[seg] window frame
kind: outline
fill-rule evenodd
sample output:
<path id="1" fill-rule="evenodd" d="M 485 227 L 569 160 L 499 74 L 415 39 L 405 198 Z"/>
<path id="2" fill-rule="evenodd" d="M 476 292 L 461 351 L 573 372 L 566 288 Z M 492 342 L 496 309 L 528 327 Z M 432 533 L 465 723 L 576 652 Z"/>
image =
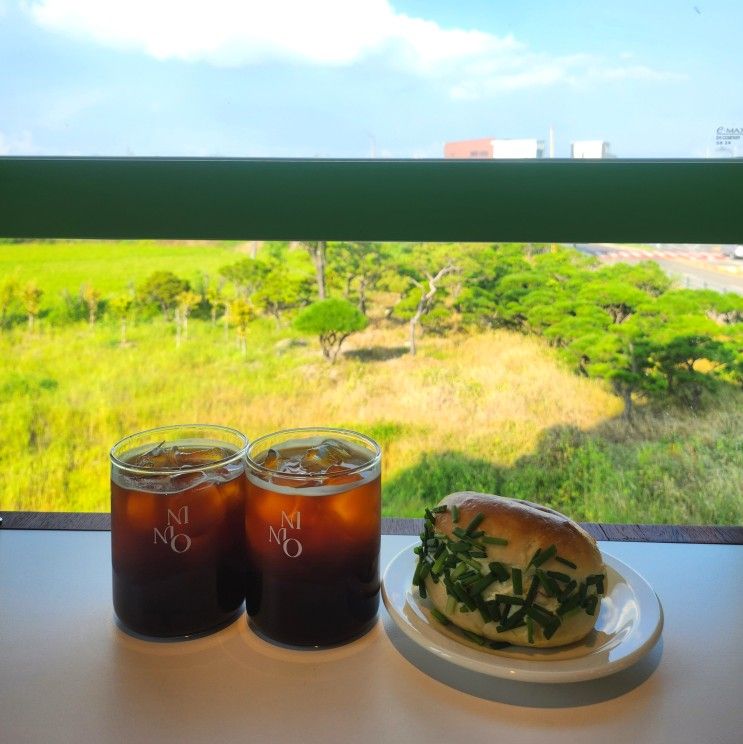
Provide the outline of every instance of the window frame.
<path id="1" fill-rule="evenodd" d="M 449 241 L 742 243 L 743 235 L 743 160 L 557 160 L 533 161 L 385 160 L 1 157 L 0 162 L 0 237 L 22 239 L 199 239 Z"/>

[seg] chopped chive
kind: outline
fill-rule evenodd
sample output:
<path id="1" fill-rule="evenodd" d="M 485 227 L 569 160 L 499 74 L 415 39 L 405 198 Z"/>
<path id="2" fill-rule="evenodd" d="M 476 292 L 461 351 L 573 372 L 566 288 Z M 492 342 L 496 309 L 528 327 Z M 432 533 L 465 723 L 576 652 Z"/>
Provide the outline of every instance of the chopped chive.
<path id="1" fill-rule="evenodd" d="M 471 550 L 471 546 L 467 543 L 462 541 L 460 541 L 449 545 L 449 550 L 453 553 L 467 553 Z"/>
<path id="2" fill-rule="evenodd" d="M 425 543 L 425 542 L 428 538 L 428 536 L 427 531 L 422 531 L 424 532 L 419 533 L 419 537 L 422 542 Z"/>
<path id="3" fill-rule="evenodd" d="M 455 612 L 457 603 L 456 597 L 449 595 L 447 598 L 446 613 L 451 615 Z"/>
<path id="4" fill-rule="evenodd" d="M 547 575 L 556 580 L 562 582 L 567 583 L 572 579 L 568 575 L 558 571 L 553 571 L 549 570 L 546 571 Z"/>
<path id="5" fill-rule="evenodd" d="M 478 645 L 483 646 L 487 643 L 486 639 L 479 635 L 466 630 L 462 629 L 461 633 L 462 632 L 464 636 Z"/>
<path id="6" fill-rule="evenodd" d="M 499 608 L 499 603 L 495 600 L 490 600 L 484 603 L 488 611 L 490 618 L 493 622 L 501 622 L 501 614 Z"/>
<path id="7" fill-rule="evenodd" d="M 422 581 L 427 576 L 430 571 L 431 567 L 431 563 L 427 561 L 423 561 L 423 565 L 421 567 L 419 574 L 419 579 Z"/>
<path id="8" fill-rule="evenodd" d="M 434 538 L 430 538 L 426 540 L 425 544 L 427 548 L 437 548 L 439 545 L 439 541 Z"/>
<path id="9" fill-rule="evenodd" d="M 494 641 L 490 640 L 487 644 L 489 648 L 496 650 L 500 650 L 509 647 L 511 644 L 507 642 L 499 641 Z"/>
<path id="10" fill-rule="evenodd" d="M 468 537 L 466 531 L 461 527 L 455 527 L 452 531 L 453 534 L 461 539 L 466 538 Z"/>
<path id="11" fill-rule="evenodd" d="M 548 640 L 553 636 L 560 626 L 559 618 L 556 622 L 554 622 L 549 626 L 543 629 L 544 638 Z"/>
<path id="12" fill-rule="evenodd" d="M 525 601 L 524 597 L 518 597 L 509 595 L 499 594 L 495 594 L 495 600 L 499 602 L 514 605 L 524 605 Z"/>
<path id="13" fill-rule="evenodd" d="M 597 580 L 603 579 L 603 574 L 599 574 L 595 575 L 590 575 L 586 578 L 586 582 L 585 583 L 590 586 L 590 585 L 595 584 L 599 581 Z"/>
<path id="14" fill-rule="evenodd" d="M 417 563 L 414 573 L 412 581 L 413 585 L 418 586 L 421 584 L 421 572 L 424 561 L 421 558 Z"/>
<path id="15" fill-rule="evenodd" d="M 559 602 L 563 602 L 573 591 L 577 586 L 576 580 L 571 580 L 563 589 L 557 596 Z"/>
<path id="16" fill-rule="evenodd" d="M 485 516 L 482 512 L 478 512 L 472 519 L 466 529 L 466 531 L 469 535 L 476 530 L 480 523 L 484 520 Z"/>
<path id="17" fill-rule="evenodd" d="M 495 581 L 496 581 L 497 577 L 491 573 L 481 578 L 471 585 L 469 590 L 471 594 L 479 595 L 483 591 Z"/>
<path id="18" fill-rule="evenodd" d="M 478 539 L 484 536 L 486 531 L 482 530 L 477 530 L 470 533 L 469 536 L 472 540 Z"/>
<path id="19" fill-rule="evenodd" d="M 527 569 L 528 568 L 535 563 L 533 562 L 537 559 L 541 552 L 541 548 L 538 548 L 533 556 L 527 565 Z"/>
<path id="20" fill-rule="evenodd" d="M 430 610 L 432 616 L 439 622 L 444 625 L 449 625 L 451 621 L 442 613 L 438 609 L 434 608 Z"/>
<path id="21" fill-rule="evenodd" d="M 491 621 L 487 608 L 484 601 L 480 595 L 475 595 L 475 602 L 478 610 L 485 624 Z"/>
<path id="22" fill-rule="evenodd" d="M 452 504 L 451 509 L 452 519 L 452 523 L 458 523 L 459 519 L 459 510 L 458 506 Z"/>
<path id="23" fill-rule="evenodd" d="M 537 569 L 536 573 L 539 577 L 541 583 L 544 588 L 549 596 L 554 596 L 558 593 L 559 589 L 554 580 L 549 576 L 541 569 Z"/>
<path id="24" fill-rule="evenodd" d="M 435 551 L 434 554 L 434 558 L 438 558 L 441 554 L 445 552 L 446 548 L 446 546 L 444 542 L 439 542 L 438 546 Z"/>
<path id="25" fill-rule="evenodd" d="M 497 627 L 498 632 L 502 632 L 520 627 L 524 625 L 525 611 L 523 608 L 516 612 L 509 618 L 503 621 L 501 625 Z"/>
<path id="26" fill-rule="evenodd" d="M 431 523 L 435 522 L 435 518 L 433 514 L 430 509 L 426 508 L 425 509 L 425 519 Z"/>
<path id="27" fill-rule="evenodd" d="M 421 582 L 418 586 L 419 594 L 422 599 L 425 599 L 427 596 L 427 591 L 423 582 Z"/>
<path id="28" fill-rule="evenodd" d="M 462 560 L 465 564 L 478 571 L 479 573 L 483 567 L 478 561 L 471 559 L 467 557 L 463 557 Z"/>
<path id="29" fill-rule="evenodd" d="M 556 611 L 558 615 L 563 616 L 568 612 L 579 607 L 582 601 L 579 596 L 580 595 L 575 594 L 567 599 L 566 601 L 559 605 Z"/>
<path id="30" fill-rule="evenodd" d="M 528 606 L 531 605 L 536 597 L 539 585 L 539 577 L 536 575 L 534 575 L 530 586 L 525 599 L 524 604 Z"/>
<path id="31" fill-rule="evenodd" d="M 571 561 L 564 558 L 558 555 L 555 555 L 555 559 L 561 563 L 573 569 L 577 569 L 577 565 Z"/>
<path id="32" fill-rule="evenodd" d="M 459 609 L 460 614 L 461 613 L 469 613 L 473 611 L 468 607 L 465 605 L 463 603 Z"/>
<path id="33" fill-rule="evenodd" d="M 473 600 L 466 592 L 459 583 L 452 583 L 453 592 L 459 601 L 465 605 L 471 610 L 477 609 Z"/>
<path id="34" fill-rule="evenodd" d="M 419 555 L 421 554 L 423 550 L 422 546 L 419 545 L 414 548 L 413 551 L 415 554 Z"/>
<path id="35" fill-rule="evenodd" d="M 503 565 L 502 563 L 493 561 L 488 564 L 490 571 L 496 575 L 499 581 L 506 581 L 509 577 L 508 571 Z"/>
<path id="36" fill-rule="evenodd" d="M 556 554 L 556 546 L 553 544 L 544 550 L 539 552 L 540 553 L 532 558 L 532 564 L 536 567 L 540 566 Z"/>
<path id="37" fill-rule="evenodd" d="M 440 505 L 431 509 L 431 512 L 435 514 L 442 513 L 444 513 L 448 511 L 448 506 L 446 505 Z"/>
<path id="38" fill-rule="evenodd" d="M 464 587 L 469 588 L 473 584 L 481 579 L 481 574 L 471 571 L 459 577 L 459 583 Z"/>
<path id="39" fill-rule="evenodd" d="M 526 619 L 527 633 L 527 639 L 529 644 L 534 644 L 534 625 L 531 617 L 527 615 Z"/>
<path id="40" fill-rule="evenodd" d="M 509 544 L 508 541 L 504 538 L 495 537 L 491 536 L 485 536 L 481 538 L 482 542 L 487 544 L 504 546 Z"/>
<path id="41" fill-rule="evenodd" d="M 506 603 L 503 605 L 503 609 L 501 613 L 501 623 L 504 624 L 507 622 L 508 618 L 512 606 L 510 603 Z"/>
<path id="42" fill-rule="evenodd" d="M 451 578 L 455 579 L 465 573 L 468 569 L 467 564 L 463 562 L 459 562 L 451 573 Z"/>
<path id="43" fill-rule="evenodd" d="M 582 581 L 579 587 L 578 595 L 581 603 L 583 602 L 587 595 L 587 585 L 584 583 Z"/>
<path id="44" fill-rule="evenodd" d="M 598 595 L 601 595 L 605 594 L 604 585 L 604 579 L 603 575 L 602 575 L 596 584 L 596 590 Z"/>
<path id="45" fill-rule="evenodd" d="M 431 569 L 431 573 L 438 575 L 442 573 L 444 566 L 444 564 L 447 558 L 447 554 L 445 550 L 443 550 L 436 559 Z"/>
<path id="46" fill-rule="evenodd" d="M 532 605 L 526 609 L 526 615 L 534 620 L 544 628 L 546 628 L 554 624 L 555 620 L 559 620 L 554 614 L 538 605 Z"/>
<path id="47" fill-rule="evenodd" d="M 516 595 L 520 595 L 523 593 L 522 574 L 521 569 L 513 567 L 511 576 L 512 580 L 513 592 Z"/>
<path id="48" fill-rule="evenodd" d="M 587 598 L 582 605 L 586 612 L 589 616 L 593 616 L 595 612 L 598 602 L 598 598 L 595 594 Z"/>

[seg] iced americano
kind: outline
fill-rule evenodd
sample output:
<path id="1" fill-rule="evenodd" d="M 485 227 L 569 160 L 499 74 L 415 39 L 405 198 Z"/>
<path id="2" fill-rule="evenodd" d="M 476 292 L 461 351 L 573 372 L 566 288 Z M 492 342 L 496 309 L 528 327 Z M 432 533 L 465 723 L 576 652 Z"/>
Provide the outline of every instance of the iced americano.
<path id="1" fill-rule="evenodd" d="M 167 637 L 197 634 L 220 627 L 240 613 L 244 599 L 245 559 L 244 515 L 246 490 L 245 461 L 246 440 L 240 433 L 218 427 L 179 428 L 169 427 L 126 438 L 112 449 L 111 494 L 113 592 L 115 614 L 130 631 L 149 636 Z"/>
<path id="2" fill-rule="evenodd" d="M 380 498 L 381 453 L 375 441 L 353 431 L 317 429 L 280 432 L 256 440 L 248 451 L 248 494 L 245 523 L 247 542 L 248 567 L 246 608 L 256 629 L 272 639 L 292 645 L 326 646 L 340 643 L 365 633 L 375 622 L 379 602 Z"/>

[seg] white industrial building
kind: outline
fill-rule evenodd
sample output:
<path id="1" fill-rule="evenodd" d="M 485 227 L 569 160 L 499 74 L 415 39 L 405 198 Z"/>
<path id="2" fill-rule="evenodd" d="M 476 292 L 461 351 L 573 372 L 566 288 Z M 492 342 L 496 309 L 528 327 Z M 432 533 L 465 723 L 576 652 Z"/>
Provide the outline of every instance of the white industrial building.
<path id="1" fill-rule="evenodd" d="M 584 140 L 571 142 L 571 158 L 578 159 L 606 159 L 615 157 L 610 150 L 610 143 L 602 140 Z"/>

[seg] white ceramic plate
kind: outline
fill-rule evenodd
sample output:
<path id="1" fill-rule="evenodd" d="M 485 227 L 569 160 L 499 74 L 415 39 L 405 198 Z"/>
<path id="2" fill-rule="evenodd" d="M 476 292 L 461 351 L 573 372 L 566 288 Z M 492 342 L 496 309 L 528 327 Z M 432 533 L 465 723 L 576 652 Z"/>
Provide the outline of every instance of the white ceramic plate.
<path id="1" fill-rule="evenodd" d="M 411 581 L 417 559 L 412 545 L 399 553 L 388 566 L 384 575 L 382 589 L 384 603 L 391 617 L 404 634 L 420 646 L 443 659 L 469 670 L 498 677 L 526 682 L 555 683 L 584 681 L 609 675 L 631 666 L 652 648 L 661 634 L 663 623 L 663 612 L 659 599 L 646 580 L 628 566 L 612 556 L 602 553 L 607 570 L 606 594 L 601 603 L 601 608 L 594 631 L 584 640 L 564 647 L 541 649 L 511 647 L 497 651 L 483 648 L 469 641 L 450 626 L 444 626 L 430 616 L 430 601 L 421 599 Z"/>

